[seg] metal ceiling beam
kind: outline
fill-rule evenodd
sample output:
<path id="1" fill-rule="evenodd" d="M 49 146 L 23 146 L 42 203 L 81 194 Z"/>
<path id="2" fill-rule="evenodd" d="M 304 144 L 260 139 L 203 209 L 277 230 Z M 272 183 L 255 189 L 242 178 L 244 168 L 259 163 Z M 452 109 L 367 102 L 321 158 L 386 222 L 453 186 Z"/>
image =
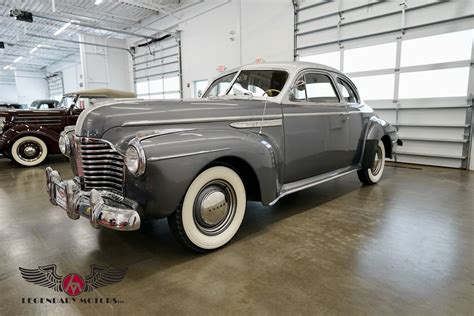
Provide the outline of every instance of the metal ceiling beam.
<path id="1" fill-rule="evenodd" d="M 63 18 L 52 17 L 52 16 L 33 13 L 34 17 L 64 23 L 70 23 L 77 26 L 89 28 L 106 31 L 114 33 L 122 34 L 131 36 L 144 38 L 147 39 L 155 39 L 156 37 L 131 32 L 104 27 L 98 26 L 93 25 Z"/>
<path id="2" fill-rule="evenodd" d="M 70 62 L 73 63 L 78 61 L 69 60 L 62 58 L 55 59 L 42 57 L 37 56 L 33 55 L 25 55 L 11 54 L 5 53 L 2 55 L 7 56 L 11 56 L 16 58 L 19 57 L 35 59 L 39 59 L 44 60 L 56 62 L 62 61 L 66 62 Z"/>
<path id="3" fill-rule="evenodd" d="M 25 33 L 26 35 L 39 38 L 48 39 L 56 41 L 60 41 L 65 42 L 74 43 L 86 45 L 102 47 L 124 50 L 133 55 L 130 49 L 122 47 L 116 46 L 99 44 L 95 43 L 82 41 L 76 40 L 67 39 L 55 37 L 41 35 L 30 33 Z"/>

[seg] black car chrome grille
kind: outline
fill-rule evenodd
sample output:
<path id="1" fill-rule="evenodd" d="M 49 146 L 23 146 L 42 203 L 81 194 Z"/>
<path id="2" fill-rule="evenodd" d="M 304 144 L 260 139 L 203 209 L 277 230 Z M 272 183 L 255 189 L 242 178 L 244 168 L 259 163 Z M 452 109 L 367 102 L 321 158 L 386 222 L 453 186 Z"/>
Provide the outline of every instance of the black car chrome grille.
<path id="1" fill-rule="evenodd" d="M 62 118 L 60 117 L 46 116 L 34 116 L 28 117 L 24 116 L 14 117 L 13 123 L 18 124 L 23 124 L 44 125 L 62 125 Z"/>
<path id="2" fill-rule="evenodd" d="M 109 190 L 123 192 L 124 162 L 123 158 L 119 153 L 114 150 L 110 144 L 102 140 L 86 138 L 79 138 L 78 147 L 78 157 L 80 160 L 79 175 L 81 176 L 84 190 L 98 189 L 101 190 Z"/>

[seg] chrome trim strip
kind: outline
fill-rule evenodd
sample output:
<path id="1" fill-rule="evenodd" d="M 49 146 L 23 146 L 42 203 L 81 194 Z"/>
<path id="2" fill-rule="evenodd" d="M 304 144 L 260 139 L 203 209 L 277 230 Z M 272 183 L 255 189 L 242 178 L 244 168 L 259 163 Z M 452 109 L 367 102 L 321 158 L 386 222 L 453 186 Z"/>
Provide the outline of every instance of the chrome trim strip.
<path id="1" fill-rule="evenodd" d="M 153 137 L 181 132 L 196 130 L 193 128 L 177 128 L 175 129 L 158 129 L 146 131 L 140 131 L 136 133 L 136 139 L 139 141 L 145 140 Z"/>
<path id="2" fill-rule="evenodd" d="M 142 126 L 160 124 L 176 124 L 195 123 L 218 122 L 234 121 L 245 120 L 261 120 L 262 116 L 256 115 L 254 116 L 242 116 L 220 117 L 211 117 L 191 119 L 162 120 L 154 120 L 136 121 L 126 122 L 121 125 L 122 127 L 137 126 Z M 280 115 L 264 115 L 263 119 L 280 119 L 283 117 Z"/>
<path id="3" fill-rule="evenodd" d="M 272 206 L 278 202 L 278 200 L 287 195 L 306 189 L 323 183 L 332 180 L 349 174 L 357 171 L 359 169 L 355 168 L 348 171 L 343 172 L 326 178 L 309 183 L 296 188 L 290 189 L 291 190 L 281 192 L 279 196 L 271 202 L 270 201 L 269 205 Z"/>
<path id="4" fill-rule="evenodd" d="M 207 150 L 195 152 L 180 154 L 164 156 L 152 157 L 149 158 L 148 161 L 157 161 L 169 159 L 176 158 L 191 156 L 209 153 L 223 151 L 231 149 L 229 148 L 221 148 L 219 149 Z"/>
<path id="5" fill-rule="evenodd" d="M 261 120 L 251 121 L 233 122 L 229 124 L 232 127 L 240 129 L 249 128 L 268 127 L 281 126 L 282 124 L 282 119 L 278 119 L 274 120 Z"/>
<path id="6" fill-rule="evenodd" d="M 322 116 L 337 115 L 341 115 L 341 116 L 350 114 L 350 112 L 319 112 L 317 113 L 290 113 L 284 114 L 284 116 L 291 117 L 299 117 L 318 116 Z"/>

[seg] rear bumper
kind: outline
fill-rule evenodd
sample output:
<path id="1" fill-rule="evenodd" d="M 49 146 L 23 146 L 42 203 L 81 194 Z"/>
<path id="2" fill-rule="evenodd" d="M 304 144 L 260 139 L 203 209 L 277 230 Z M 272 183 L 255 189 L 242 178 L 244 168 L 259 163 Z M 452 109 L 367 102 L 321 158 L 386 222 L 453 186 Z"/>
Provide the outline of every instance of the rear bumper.
<path id="1" fill-rule="evenodd" d="M 95 190 L 87 191 L 82 191 L 76 180 L 62 180 L 58 171 L 54 170 L 50 167 L 46 167 L 46 186 L 48 195 L 51 203 L 64 209 L 69 217 L 75 220 L 82 216 L 89 219 L 91 225 L 95 228 L 104 227 L 121 231 L 134 231 L 140 228 L 141 221 L 139 213 L 139 207 L 137 203 L 118 194 L 107 191 L 99 191 Z"/>

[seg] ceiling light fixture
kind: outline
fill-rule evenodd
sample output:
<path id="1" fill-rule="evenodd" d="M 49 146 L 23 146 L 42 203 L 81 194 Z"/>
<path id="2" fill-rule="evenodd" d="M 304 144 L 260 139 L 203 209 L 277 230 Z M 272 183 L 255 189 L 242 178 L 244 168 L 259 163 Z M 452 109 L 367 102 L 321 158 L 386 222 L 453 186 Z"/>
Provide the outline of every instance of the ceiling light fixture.
<path id="1" fill-rule="evenodd" d="M 95 5 L 98 5 L 102 3 L 104 1 L 102 0 L 95 0 Z"/>
<path id="2" fill-rule="evenodd" d="M 71 22 L 68 22 L 65 24 L 54 33 L 54 36 L 56 36 L 63 32 L 63 31 L 71 25 Z"/>
<path id="3" fill-rule="evenodd" d="M 10 68 L 10 65 L 6 65 L 8 66 L 5 66 L 4 65 L 3 70 L 6 70 Z"/>
<path id="4" fill-rule="evenodd" d="M 24 58 L 21 56 L 19 57 L 18 57 L 12 62 L 15 63 L 16 63 L 22 60 Z"/>
<path id="5" fill-rule="evenodd" d="M 34 47 L 34 48 L 30 50 L 29 54 L 33 54 L 37 49 L 38 51 L 38 46 Z"/>

